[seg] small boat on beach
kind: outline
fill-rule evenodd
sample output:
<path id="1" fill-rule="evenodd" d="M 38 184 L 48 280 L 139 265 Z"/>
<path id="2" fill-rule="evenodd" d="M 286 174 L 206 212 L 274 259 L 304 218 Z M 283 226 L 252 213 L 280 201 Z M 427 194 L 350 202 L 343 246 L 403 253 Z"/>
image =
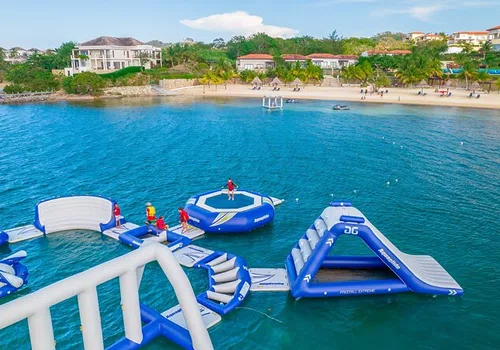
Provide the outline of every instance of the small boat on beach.
<path id="1" fill-rule="evenodd" d="M 345 105 L 337 105 L 339 104 L 335 105 L 331 108 L 334 110 L 350 110 L 349 106 Z"/>

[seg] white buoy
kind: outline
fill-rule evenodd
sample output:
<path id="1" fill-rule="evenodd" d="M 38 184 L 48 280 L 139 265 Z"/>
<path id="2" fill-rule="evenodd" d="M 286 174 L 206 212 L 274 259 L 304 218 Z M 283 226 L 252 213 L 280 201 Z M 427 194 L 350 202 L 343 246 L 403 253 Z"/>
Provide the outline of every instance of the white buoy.
<path id="1" fill-rule="evenodd" d="M 332 194 L 331 194 L 330 193 L 331 197 L 335 196 Z"/>
<path id="2" fill-rule="evenodd" d="M 295 199 L 298 203 L 299 199 L 299 198 L 295 198 Z"/>
<path id="3" fill-rule="evenodd" d="M 398 182 L 398 179 L 395 179 L 395 182 Z"/>
<path id="4" fill-rule="evenodd" d="M 390 185 L 390 181 L 388 181 L 387 184 L 388 187 Z"/>
<path id="5" fill-rule="evenodd" d="M 393 146 L 394 145 L 397 143 L 393 142 Z"/>
<path id="6" fill-rule="evenodd" d="M 384 135 L 382 138 L 383 139 L 385 139 Z"/>
<path id="7" fill-rule="evenodd" d="M 357 190 L 353 190 L 354 193 L 357 193 Z"/>
<path id="8" fill-rule="evenodd" d="M 464 144 L 463 140 L 462 142 L 460 142 L 461 145 L 465 145 Z"/>
<path id="9" fill-rule="evenodd" d="M 403 149 L 403 146 L 400 146 L 401 149 Z"/>

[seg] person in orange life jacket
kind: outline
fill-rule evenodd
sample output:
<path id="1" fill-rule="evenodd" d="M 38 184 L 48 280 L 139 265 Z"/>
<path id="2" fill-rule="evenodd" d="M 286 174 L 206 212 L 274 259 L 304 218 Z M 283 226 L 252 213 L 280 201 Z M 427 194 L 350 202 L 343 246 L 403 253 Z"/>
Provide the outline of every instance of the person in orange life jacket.
<path id="1" fill-rule="evenodd" d="M 118 227 L 120 226 L 121 210 L 118 204 L 116 203 L 115 203 L 113 211 L 114 211 L 115 220 L 116 224 L 116 227 Z"/>
<path id="2" fill-rule="evenodd" d="M 182 207 L 178 207 L 178 211 L 180 215 L 180 220 L 182 227 L 182 231 L 183 233 L 187 231 L 188 229 L 188 225 L 189 215 Z"/>
<path id="3" fill-rule="evenodd" d="M 229 178 L 225 186 L 223 186 L 223 188 L 226 187 L 228 188 L 228 200 L 233 200 L 234 202 L 234 196 L 235 186 L 237 189 L 238 185 L 233 182 L 231 178 Z"/>
<path id="4" fill-rule="evenodd" d="M 155 225 L 156 221 L 156 210 L 154 206 L 149 202 L 147 202 L 146 205 L 146 224 L 150 224 Z"/>

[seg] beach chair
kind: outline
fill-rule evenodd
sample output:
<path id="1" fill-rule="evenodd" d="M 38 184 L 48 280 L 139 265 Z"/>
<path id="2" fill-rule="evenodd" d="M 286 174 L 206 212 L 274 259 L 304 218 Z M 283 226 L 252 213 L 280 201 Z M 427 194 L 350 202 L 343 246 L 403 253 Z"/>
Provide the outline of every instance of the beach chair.
<path id="1" fill-rule="evenodd" d="M 297 91 L 298 92 L 302 89 L 300 88 L 298 88 Z"/>
<path id="2" fill-rule="evenodd" d="M 452 94 L 452 92 L 448 92 L 447 97 L 450 97 Z"/>
<path id="3" fill-rule="evenodd" d="M 256 86 L 255 85 L 252 89 L 252 90 L 256 90 Z"/>
<path id="4" fill-rule="evenodd" d="M 296 92 L 297 90 L 297 88 L 295 88 L 294 87 L 293 92 Z"/>
<path id="5" fill-rule="evenodd" d="M 280 87 L 278 87 L 276 91 L 280 91 Z"/>
<path id="6" fill-rule="evenodd" d="M 468 97 L 471 98 L 472 98 L 473 94 L 474 93 L 470 93 Z"/>
<path id="7" fill-rule="evenodd" d="M 261 90 L 261 86 L 259 86 L 257 90 Z"/>
<path id="8" fill-rule="evenodd" d="M 479 99 L 481 95 L 479 94 L 478 93 L 476 98 Z"/>
<path id="9" fill-rule="evenodd" d="M 420 91 L 418 91 L 417 95 L 421 95 L 423 93 Z"/>
<path id="10" fill-rule="evenodd" d="M 364 91 L 362 88 L 360 92 L 362 95 Z"/>

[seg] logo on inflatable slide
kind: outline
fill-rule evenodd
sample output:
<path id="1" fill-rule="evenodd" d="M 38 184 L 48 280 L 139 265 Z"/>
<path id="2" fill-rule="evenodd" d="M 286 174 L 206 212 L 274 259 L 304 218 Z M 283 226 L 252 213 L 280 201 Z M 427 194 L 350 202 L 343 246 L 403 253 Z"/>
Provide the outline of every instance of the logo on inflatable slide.
<path id="1" fill-rule="evenodd" d="M 269 215 L 267 214 L 263 216 L 258 218 L 254 219 L 254 223 L 256 223 L 264 220 L 269 218 Z"/>
<path id="2" fill-rule="evenodd" d="M 399 264 L 384 251 L 382 248 L 377 251 L 389 262 L 389 263 L 397 269 L 399 270 L 401 268 Z"/>

